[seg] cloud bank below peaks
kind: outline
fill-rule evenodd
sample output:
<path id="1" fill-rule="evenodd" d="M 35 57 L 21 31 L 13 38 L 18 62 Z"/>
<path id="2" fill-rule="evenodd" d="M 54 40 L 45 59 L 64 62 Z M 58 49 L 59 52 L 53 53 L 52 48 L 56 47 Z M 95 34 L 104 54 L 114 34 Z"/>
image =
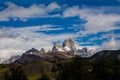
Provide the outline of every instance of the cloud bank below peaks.
<path id="1" fill-rule="evenodd" d="M 53 46 L 53 41 L 61 41 L 65 39 L 67 38 L 65 37 L 72 37 L 75 35 L 71 34 L 47 34 L 40 32 L 36 32 L 36 30 L 42 31 L 49 30 L 47 31 L 57 30 L 61 30 L 61 28 L 54 27 L 51 25 L 42 25 L 40 26 L 29 27 L 13 28 L 5 28 L 5 27 L 0 29 L 0 44 L 1 42 L 0 49 L 0 58 L 8 58 L 14 55 L 20 55 L 26 51 L 27 50 L 33 48 L 35 48 L 39 50 L 42 48 L 45 48 L 47 50 L 51 49 Z"/>
<path id="2" fill-rule="evenodd" d="M 106 41 L 101 44 L 103 45 L 100 45 L 97 49 L 96 47 L 96 51 L 107 50 L 116 50 L 120 49 L 120 45 L 119 47 L 120 41 L 118 40 L 116 40 L 114 36 L 112 36 L 109 41 Z"/>

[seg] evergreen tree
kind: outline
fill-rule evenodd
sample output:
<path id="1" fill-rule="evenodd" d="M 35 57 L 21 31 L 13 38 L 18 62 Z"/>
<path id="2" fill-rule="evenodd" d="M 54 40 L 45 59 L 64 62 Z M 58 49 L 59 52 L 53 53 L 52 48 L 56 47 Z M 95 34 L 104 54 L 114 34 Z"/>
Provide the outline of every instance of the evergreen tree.
<path id="1" fill-rule="evenodd" d="M 10 74 L 6 73 L 5 72 L 4 78 L 5 76 L 5 80 L 27 80 L 26 76 L 23 70 L 22 71 L 22 67 L 16 66 L 12 67 L 11 67 L 9 71 Z"/>
<path id="2" fill-rule="evenodd" d="M 82 59 L 78 57 L 76 57 L 71 61 L 63 63 L 61 68 L 59 72 L 59 75 L 58 80 L 93 80 L 92 77 L 91 71 L 90 73 L 89 70 L 91 68 L 88 62 L 87 61 Z"/>
<path id="3" fill-rule="evenodd" d="M 40 79 L 37 80 L 50 80 L 48 76 L 49 75 L 43 74 L 42 74 Z"/>

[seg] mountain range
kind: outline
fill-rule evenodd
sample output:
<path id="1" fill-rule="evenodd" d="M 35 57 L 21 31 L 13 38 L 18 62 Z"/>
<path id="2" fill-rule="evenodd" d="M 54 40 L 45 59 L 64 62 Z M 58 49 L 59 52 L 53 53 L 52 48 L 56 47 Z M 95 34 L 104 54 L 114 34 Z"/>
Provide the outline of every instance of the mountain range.
<path id="1" fill-rule="evenodd" d="M 64 40 L 62 45 L 61 46 L 58 42 L 54 43 L 54 45 L 51 51 L 47 51 L 43 48 L 42 47 L 40 51 L 34 48 L 28 50 L 20 56 L 19 55 L 13 56 L 9 59 L 5 60 L 7 59 L 0 59 L 0 63 L 3 64 L 7 64 L 15 62 L 24 63 L 31 61 L 41 60 L 54 61 L 54 59 L 58 58 L 59 59 L 68 59 L 76 56 L 77 55 L 84 58 L 88 58 L 92 60 L 100 59 L 105 57 L 109 57 L 116 58 L 120 59 L 120 50 L 106 50 L 99 52 L 95 53 L 95 51 L 93 50 L 88 50 L 86 47 L 81 49 L 77 49 L 75 44 L 73 40 L 71 38 L 67 38 L 69 39 Z"/>

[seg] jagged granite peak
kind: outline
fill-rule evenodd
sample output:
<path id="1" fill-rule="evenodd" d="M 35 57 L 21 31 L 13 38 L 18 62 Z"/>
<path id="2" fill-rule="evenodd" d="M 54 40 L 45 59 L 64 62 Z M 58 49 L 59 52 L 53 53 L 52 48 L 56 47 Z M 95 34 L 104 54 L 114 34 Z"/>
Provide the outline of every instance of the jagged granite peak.
<path id="1" fill-rule="evenodd" d="M 85 47 L 81 49 L 82 52 L 86 52 L 87 54 L 88 50 L 87 47 Z"/>
<path id="2" fill-rule="evenodd" d="M 89 50 L 87 49 L 89 48 L 85 47 L 81 49 L 78 49 L 78 55 L 80 55 L 82 57 L 89 57 L 93 55 L 95 53 L 94 50 Z"/>
<path id="3" fill-rule="evenodd" d="M 69 39 L 64 40 L 62 47 L 66 50 L 68 51 L 73 50 L 77 50 L 74 42 L 71 38 L 67 38 Z"/>
<path id="4" fill-rule="evenodd" d="M 90 50 L 88 51 L 91 56 L 95 54 L 95 51 L 94 50 Z"/>
<path id="5" fill-rule="evenodd" d="M 64 51 L 63 50 L 63 49 L 58 42 L 56 42 L 53 47 L 52 52 Z"/>
<path id="6" fill-rule="evenodd" d="M 91 57 L 89 56 L 93 55 L 93 53 L 94 51 L 89 50 L 86 48 L 81 49 L 77 50 L 74 42 L 71 38 L 69 38 L 65 40 L 64 41 L 62 45 L 62 46 L 58 43 L 60 42 L 56 42 L 53 47 L 52 50 L 53 51 L 50 51 L 46 52 L 44 48 L 40 48 L 42 49 L 40 51 L 34 48 L 31 49 L 26 51 L 27 52 L 23 53 L 22 58 L 23 56 L 23 59 L 28 57 L 25 56 L 29 56 L 29 58 L 33 57 L 31 58 L 36 58 L 36 55 L 38 59 L 38 56 L 42 58 L 41 59 L 46 58 L 50 57 L 48 58 L 55 56 L 62 57 L 66 58 L 64 57 L 68 58 L 73 57 L 75 55 L 80 55 L 82 57 Z M 6 59 L 0 59 L 1 64 L 2 62 L 7 63 L 10 61 L 11 62 L 12 62 L 18 58 L 18 57 L 14 58 L 10 58 L 12 59 L 10 60 L 6 62 Z M 31 56 L 35 55 L 34 56 L 34 57 Z"/>

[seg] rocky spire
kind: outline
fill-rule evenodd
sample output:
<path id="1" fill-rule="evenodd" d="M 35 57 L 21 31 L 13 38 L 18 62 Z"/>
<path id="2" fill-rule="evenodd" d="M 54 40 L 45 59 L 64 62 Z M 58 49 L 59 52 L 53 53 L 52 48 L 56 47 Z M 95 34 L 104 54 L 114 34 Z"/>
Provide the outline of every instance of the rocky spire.
<path id="1" fill-rule="evenodd" d="M 63 51 L 63 49 L 58 42 L 56 42 L 53 47 L 52 51 L 54 52 Z"/>
<path id="2" fill-rule="evenodd" d="M 71 38 L 67 38 L 69 39 L 64 40 L 62 47 L 67 51 L 74 50 L 76 50 L 76 47 L 74 42 Z"/>

